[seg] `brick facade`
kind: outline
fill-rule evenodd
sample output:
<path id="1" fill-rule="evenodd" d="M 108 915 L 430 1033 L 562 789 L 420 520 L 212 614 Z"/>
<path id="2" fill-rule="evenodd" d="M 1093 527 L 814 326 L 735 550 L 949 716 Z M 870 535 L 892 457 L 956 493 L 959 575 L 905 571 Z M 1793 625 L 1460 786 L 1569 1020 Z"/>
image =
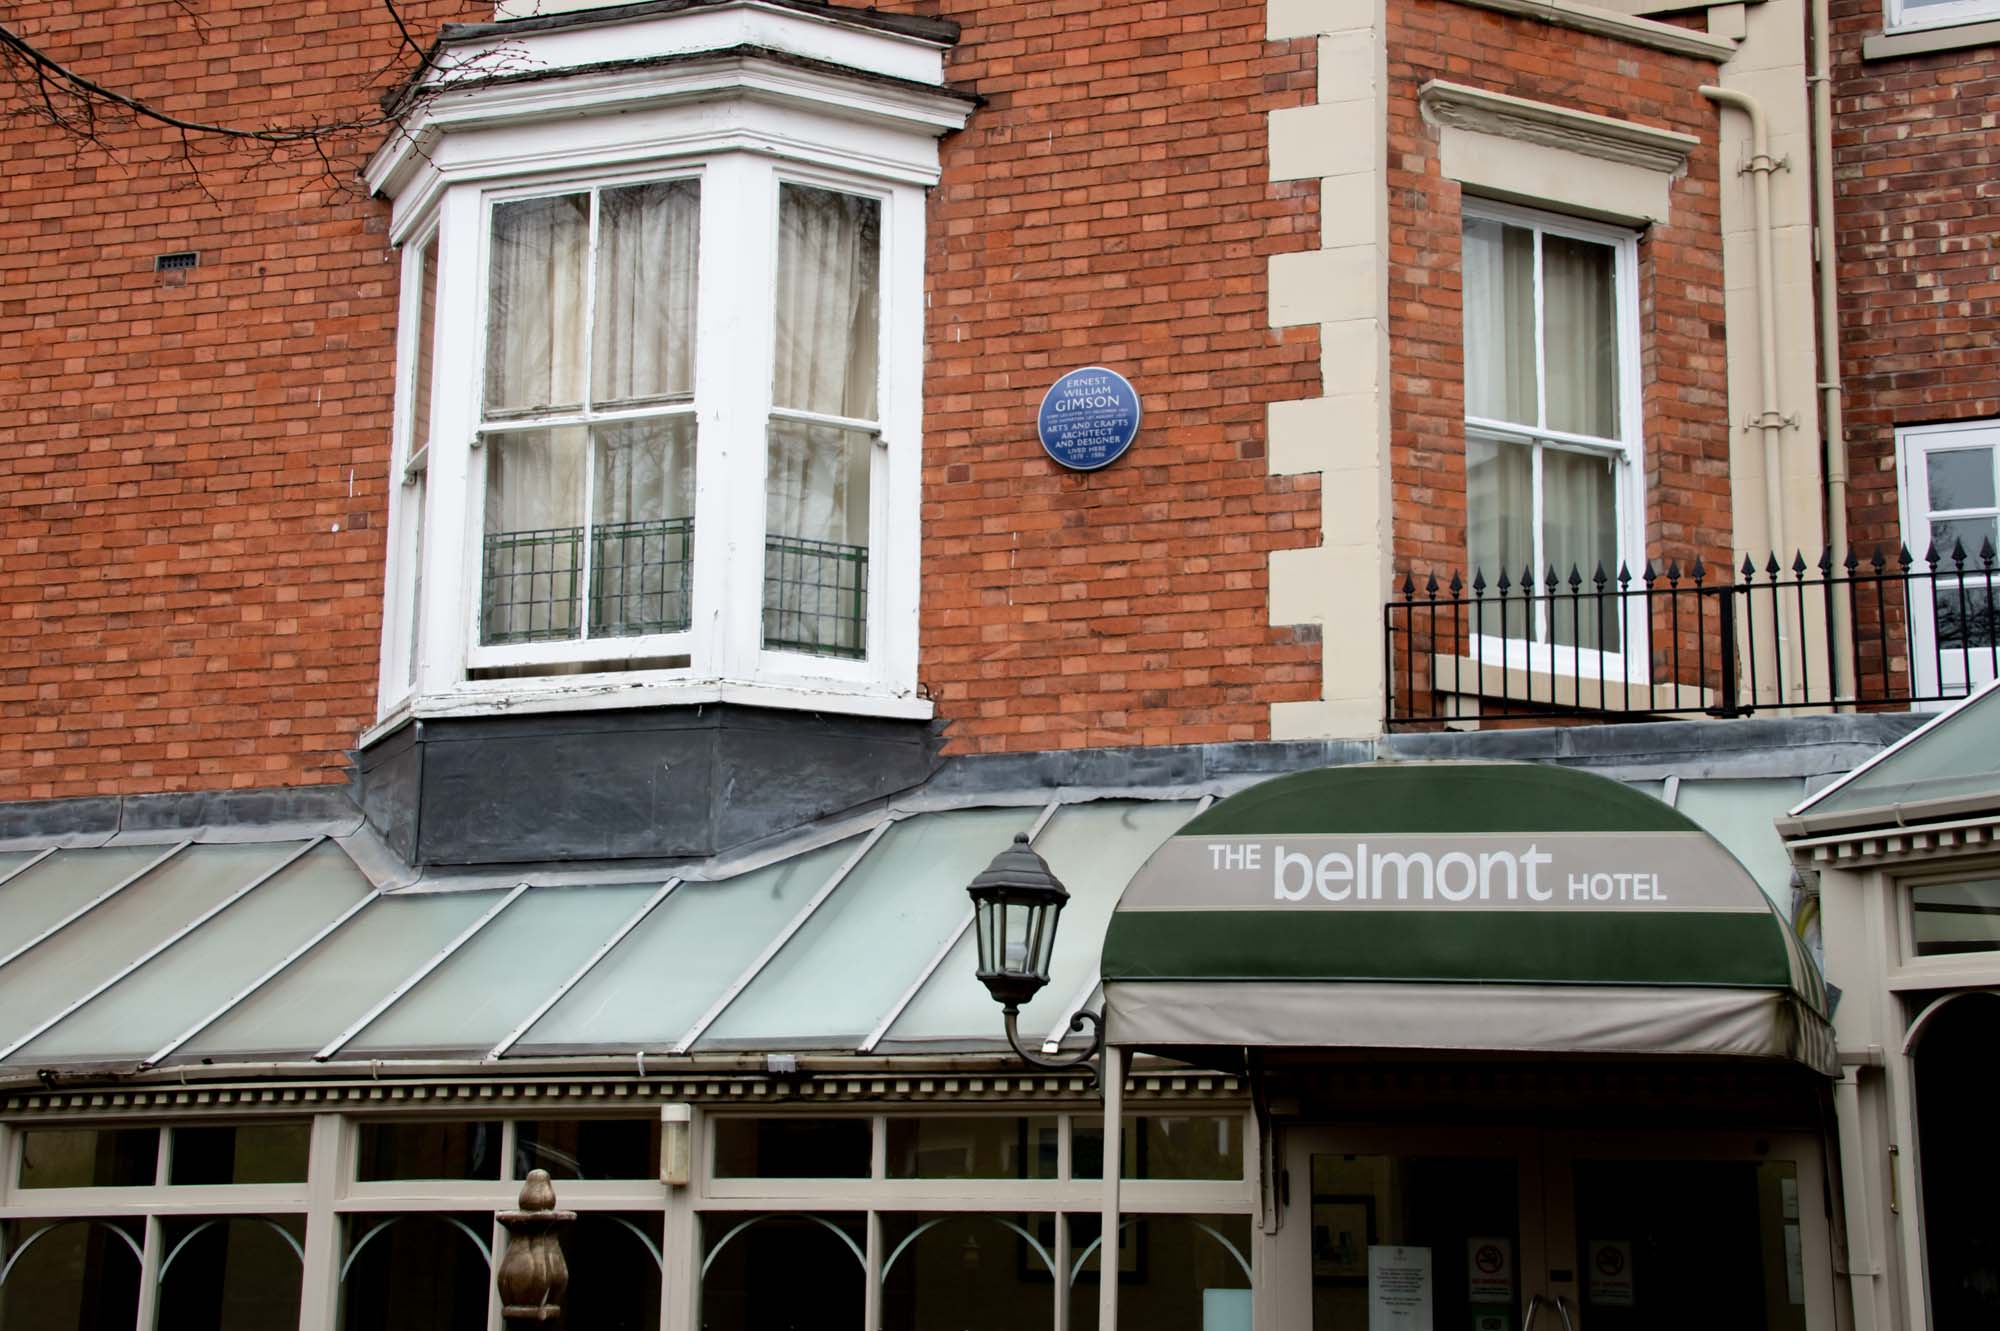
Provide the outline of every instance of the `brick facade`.
<path id="1" fill-rule="evenodd" d="M 921 678 L 959 750 L 1264 738 L 1271 701 L 1311 695 L 1318 675 L 1317 637 L 1267 625 L 1267 552 L 1316 540 L 1316 478 L 1270 478 L 1262 450 L 1265 405 L 1315 390 L 1317 338 L 1268 326 L 1265 260 L 1317 235 L 1316 190 L 1267 183 L 1265 114 L 1312 97 L 1312 43 L 1265 43 L 1263 7 L 1213 0 L 1189 5 L 904 4 L 966 25 L 948 77 L 989 99 L 968 130 L 944 143 L 945 176 L 931 206 Z M 338 781 L 373 714 L 380 624 L 397 278 L 381 204 L 330 187 L 310 154 L 277 163 L 204 145 L 191 171 L 174 136 L 148 127 L 113 127 L 110 158 L 19 117 L 0 125 L 10 205 L 0 224 L 0 428 L 10 443 L 0 454 L 0 800 Z M 202 3 L 200 28 L 180 5 L 47 5 L 9 19 L 58 59 L 181 114 L 239 125 L 371 115 L 397 36 L 376 0 L 328 0 L 286 19 L 259 5 Z M 1147 428 L 1129 458 L 1099 474 L 1063 474 L 1040 453 L 1031 425 L 1040 393 L 1061 370 L 1098 361 L 1121 367 L 1146 397 Z M 485 19 L 490 8 L 439 1 L 402 6 L 420 40 L 450 19 Z M 346 176 L 380 133 L 344 139 L 334 172 Z M 191 273 L 156 275 L 156 254 L 198 251 Z"/>
<path id="2" fill-rule="evenodd" d="M 1443 79 L 1694 135 L 1703 141 L 1671 191 L 1671 221 L 1647 228 L 1640 241 L 1638 278 L 1643 392 L 1646 555 L 1658 561 L 1728 563 L 1731 527 L 1728 414 L 1715 110 L 1696 91 L 1713 77 L 1714 64 L 1438 0 L 1393 0 L 1389 7 L 1392 447 L 1396 567 L 1416 574 L 1467 575 L 1464 376 L 1460 271 L 1461 187 L 1439 173 L 1437 133 L 1423 122 L 1417 92 L 1428 79 Z"/>
<path id="3" fill-rule="evenodd" d="M 372 717 L 379 629 L 396 289 L 381 205 L 332 184 L 312 153 L 231 149 L 197 138 L 186 161 L 177 135 L 150 126 L 106 125 L 99 153 L 22 115 L 0 119 L 0 166 L 8 201 L 0 220 L 0 653 L 0 800 L 343 780 L 346 752 Z M 397 43 L 387 14 L 372 0 L 333 0 L 280 10 L 239 0 L 201 4 L 199 26 L 182 5 L 70 3 L 16 7 L 7 21 L 57 59 L 182 115 L 239 126 L 370 116 Z M 346 178 L 380 130 L 344 137 L 331 174 Z M 156 274 L 156 255 L 195 250 L 200 264 L 186 273 Z M 427 30 L 460 7 L 418 2 L 407 9 Z"/>
<path id="4" fill-rule="evenodd" d="M 1862 62 L 1861 41 L 1883 29 L 1880 0 L 1834 0 L 1836 213 L 1839 257 L 1841 371 L 1851 483 L 1850 538 L 1865 561 L 1877 546 L 1893 561 L 1900 538 L 1895 428 L 2000 417 L 2000 280 L 1996 280 L 1996 201 L 2000 201 L 2000 148 L 1992 126 L 2000 101 L 2000 47 L 1983 47 Z"/>

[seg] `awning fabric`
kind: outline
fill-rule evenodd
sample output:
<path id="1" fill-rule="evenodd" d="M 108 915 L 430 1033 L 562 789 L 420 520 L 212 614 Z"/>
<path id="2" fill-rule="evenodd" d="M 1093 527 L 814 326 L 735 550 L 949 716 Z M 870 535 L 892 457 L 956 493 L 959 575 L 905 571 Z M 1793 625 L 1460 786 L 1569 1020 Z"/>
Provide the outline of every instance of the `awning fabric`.
<path id="1" fill-rule="evenodd" d="M 1164 843 L 1132 879 L 1112 916 L 1102 956 L 1109 1040 L 1130 1047 L 1331 1047 L 1400 1050 L 1696 1055 L 1793 1059 L 1834 1076 L 1837 1072 L 1823 980 L 1785 921 L 1740 862 L 1695 823 L 1660 801 L 1588 772 L 1542 764 L 1405 763 L 1330 768 L 1277 778 L 1216 804 Z"/>

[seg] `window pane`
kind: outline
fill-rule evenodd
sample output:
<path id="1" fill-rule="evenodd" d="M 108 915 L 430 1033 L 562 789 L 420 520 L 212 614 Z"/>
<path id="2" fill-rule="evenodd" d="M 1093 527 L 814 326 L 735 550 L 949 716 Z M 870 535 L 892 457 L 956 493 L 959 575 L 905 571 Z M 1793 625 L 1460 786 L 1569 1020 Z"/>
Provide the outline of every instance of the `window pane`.
<path id="1" fill-rule="evenodd" d="M 440 1122 L 427 1120 L 403 1122 L 365 1122 L 359 1125 L 357 1175 L 359 1181 L 456 1179 L 497 1180 L 500 1176 L 501 1123 L 497 1122 Z"/>
<path id="2" fill-rule="evenodd" d="M 344 1331 L 485 1331 L 491 1275 L 487 1246 L 491 1244 L 492 1215 L 477 1214 L 353 1215 L 347 1217 L 350 1262 L 342 1284 L 340 1325 Z"/>
<path id="3" fill-rule="evenodd" d="M 253 1184 L 301 1182 L 307 1178 L 310 1126 L 305 1122 L 174 1128 L 169 1181 L 175 1185 Z"/>
<path id="4" fill-rule="evenodd" d="M 412 508 L 410 522 L 411 534 L 408 544 L 411 586 L 408 621 L 409 642 L 406 665 L 406 680 L 412 684 L 416 681 L 420 662 L 421 632 L 424 614 L 425 511 L 427 502 L 428 468 L 418 473 L 407 490 L 406 501 Z"/>
<path id="5" fill-rule="evenodd" d="M 72 925 L 8 964 L 0 991 L 0 1046 L 24 1035 L 119 972 L 148 951 L 275 867 L 298 849 L 298 843 L 266 842 L 234 845 L 195 845 L 179 851 Z M 174 957 L 172 948 L 74 1015 L 80 1016 L 99 1002 L 118 1002 L 120 988 Z M 9 883 L 4 896 L 34 890 L 44 881 L 38 876 Z M 67 861 L 70 852 L 64 852 L 38 868 Z"/>
<path id="6" fill-rule="evenodd" d="M 968 1331 L 1033 1331 L 1053 1323 L 1053 1216 L 932 1215 L 891 1213 L 882 1217 L 885 1258 L 882 1294 L 882 1331 L 931 1331 L 934 1327 Z"/>
<path id="7" fill-rule="evenodd" d="M 109 1129 L 79 1128 L 30 1130 L 23 1133 L 19 1180 L 21 1188 L 119 1187 L 151 1186 L 155 1183 L 159 1131 L 155 1128 L 127 1128 Z"/>
<path id="8" fill-rule="evenodd" d="M 1996 608 L 1993 589 L 1984 582 L 1967 581 L 1943 580 L 1933 586 L 1932 593 L 1938 649 L 1945 650 L 1991 649 L 2000 638 L 2000 608 Z"/>
<path id="9" fill-rule="evenodd" d="M 583 509 L 588 431 L 578 426 L 487 436 L 485 447 L 487 480 L 482 595 L 482 641 L 491 644 L 573 638 L 577 633 L 577 604 L 583 576 Z"/>
<path id="10" fill-rule="evenodd" d="M 1123 1179 L 1237 1180 L 1243 1177 L 1242 1121 L 1239 1114 L 1188 1116 L 1126 1116 L 1122 1135 Z M 1072 1119 L 1072 1178 L 1102 1178 L 1103 1138 L 1101 1119 L 1079 1117 Z"/>
<path id="11" fill-rule="evenodd" d="M 663 1218 L 659 1212 L 626 1215 L 586 1212 L 561 1237 L 569 1279 L 560 1326 L 583 1331 L 660 1331 L 662 1273 L 658 1255 L 662 1242 Z"/>
<path id="12" fill-rule="evenodd" d="M 850 839 L 721 882 L 684 882 L 526 1034 L 514 1053 L 536 1047 L 590 1046 L 628 1049 L 678 1040 L 788 923 L 856 847 Z"/>
<path id="13" fill-rule="evenodd" d="M 501 898 L 495 892 L 413 893 L 375 901 L 184 1046 L 174 1057 L 223 1061 L 226 1056 L 272 1056 L 314 1052 L 347 1028 Z"/>
<path id="14" fill-rule="evenodd" d="M 497 204 L 493 216 L 484 402 L 489 413 L 508 413 L 580 406 L 583 400 L 586 310 L 585 287 L 589 230 L 589 195 L 578 194 Z"/>
<path id="15" fill-rule="evenodd" d="M 682 179 L 600 192 L 592 384 L 593 405 L 692 393 L 699 224 L 699 184 Z"/>
<path id="16" fill-rule="evenodd" d="M 1917 955 L 1930 956 L 2000 950 L 2000 878 L 1920 886 L 1912 890 L 1913 930 Z"/>
<path id="17" fill-rule="evenodd" d="M 865 1118 L 837 1119 L 758 1119 L 724 1118 L 711 1121 L 714 1144 L 714 1175 L 719 1178 L 869 1178 L 872 1149 L 872 1122 Z"/>
<path id="18" fill-rule="evenodd" d="M 695 422 L 691 416 L 676 416 L 597 427 L 593 432 L 595 452 L 591 544 L 591 636 L 621 636 L 683 631 L 690 623 L 695 465 Z"/>
<path id="19" fill-rule="evenodd" d="M 1619 433 L 1618 394 L 1618 335 L 1615 284 L 1615 250 L 1607 245 L 1544 233 L 1542 243 L 1545 400 L 1548 428 L 1611 439 Z"/>
<path id="20" fill-rule="evenodd" d="M 216 1010 L 368 892 L 372 886 L 340 848 L 330 840 L 303 854 L 229 908 L 22 1049 L 23 1059 L 145 1058 Z"/>
<path id="21" fill-rule="evenodd" d="M 414 457 L 426 448 L 430 440 L 432 404 L 432 383 L 436 333 L 438 266 L 438 242 L 435 236 L 423 249 L 418 262 L 419 301 L 411 405 L 411 433 L 408 456 Z"/>
<path id="22" fill-rule="evenodd" d="M 1469 218 L 1464 223 L 1463 247 L 1465 410 L 1469 416 L 1534 425 L 1536 421 L 1534 343 L 1534 232 L 1485 219 Z"/>
<path id="23" fill-rule="evenodd" d="M 1942 511 L 1990 508 L 1996 503 L 1993 455 L 1990 449 L 1932 450 L 1925 455 L 1929 508 L 1933 511 Z"/>
<path id="24" fill-rule="evenodd" d="M 17 1259 L 0 1289 L 0 1326 L 9 1331 L 131 1331 L 136 1321 L 140 1273 L 139 1245 L 142 1233 L 139 1220 L 0 1221 L 0 1251 Z"/>
<path id="25" fill-rule="evenodd" d="M 302 1216 L 211 1218 L 177 1216 L 162 1219 L 164 1251 L 172 1256 L 160 1277 L 159 1331 L 280 1331 L 298 1324 L 302 1269 L 303 1220 Z"/>
<path id="26" fill-rule="evenodd" d="M 1536 563 L 1531 531 L 1533 511 L 1532 476 L 1532 448 L 1527 445 L 1475 437 L 1467 438 L 1467 503 L 1470 568 L 1484 574 L 1488 597 L 1497 595 L 1497 585 L 1503 573 L 1512 583 Z M 1501 633 L 1500 624 L 1482 624 L 1484 632 Z"/>
<path id="27" fill-rule="evenodd" d="M 1310 1180 L 1309 1232 L 1313 1286 L 1312 1331 L 1370 1331 L 1369 1257 L 1372 1247 L 1395 1245 L 1430 1252 L 1429 1286 L 1437 1327 L 1478 1328 L 1496 1313 L 1510 1327 L 1504 1311 L 1526 1295 L 1510 1275 L 1504 1286 L 1497 1276 L 1517 1263 L 1521 1251 L 1519 1167 L 1511 1157 L 1462 1159 L 1409 1156 L 1314 1153 L 1307 1178 L 1294 1181 L 1295 1198 Z M 1496 1278 L 1475 1287 L 1468 1274 L 1476 1263 Z"/>
<path id="28" fill-rule="evenodd" d="M 712 1213 L 701 1216 L 704 1251 L 709 1257 L 699 1294 L 702 1331 L 788 1331 L 792 1328 L 846 1328 L 862 1324 L 865 1276 L 865 1223 L 861 1216 L 843 1214 L 746 1216 Z"/>
<path id="29" fill-rule="evenodd" d="M 774 402 L 777 406 L 866 420 L 875 419 L 879 347 L 880 203 L 874 199 L 786 184 L 780 190 Z"/>
<path id="30" fill-rule="evenodd" d="M 529 1120 L 517 1122 L 514 1177 L 524 1179 L 533 1168 L 546 1170 L 554 1180 L 579 1179 L 643 1179 L 659 1177 L 659 1132 L 656 1118 L 631 1119 Z"/>
<path id="31" fill-rule="evenodd" d="M 1976 569 L 1984 568 L 1980 553 L 1983 545 L 1989 545 L 2000 551 L 2000 539 L 1996 539 L 1996 519 L 1989 517 L 1933 520 L 1930 524 L 1931 541 L 1938 555 L 1937 566 L 1943 568 L 1959 568 L 1956 550 L 1961 545 L 1964 553 L 1964 566 Z M 1917 552 L 1920 559 L 1928 552 Z"/>
<path id="32" fill-rule="evenodd" d="M 864 657 L 868 574 L 870 479 L 874 442 L 868 434 L 840 428 L 773 421 L 769 444 L 763 642 L 769 648 L 853 657 Z"/>
<path id="33" fill-rule="evenodd" d="M 887 1119 L 887 1175 L 892 1178 L 919 1179 L 1056 1179 L 1058 1123 L 1055 1117 L 927 1117 Z"/>
<path id="34" fill-rule="evenodd" d="M 1162 1216 L 1129 1217 L 1121 1225 L 1119 1272 L 1119 1324 L 1154 1331 L 1247 1331 L 1250 1326 L 1250 1218 L 1242 1215 Z M 1102 1249 L 1094 1245 L 1101 1231 L 1100 1217 L 1092 1215 L 1068 1216 L 1073 1254 L 1082 1262 L 1069 1294 L 1071 1331 L 1091 1331 L 1096 1327 Z"/>
<path id="35" fill-rule="evenodd" d="M 1545 447 L 1542 451 L 1542 470 L 1545 562 L 1556 570 L 1560 590 L 1547 609 L 1551 639 L 1558 644 L 1617 651 L 1619 645 L 1615 606 L 1603 605 L 1604 615 L 1597 614 L 1601 603 L 1589 600 L 1595 590 L 1593 579 L 1598 569 L 1604 571 L 1608 587 L 1614 587 L 1618 569 L 1616 481 L 1613 460 L 1602 455 Z M 1581 574 L 1580 599 L 1569 600 L 1569 575 L 1573 570 Z"/>

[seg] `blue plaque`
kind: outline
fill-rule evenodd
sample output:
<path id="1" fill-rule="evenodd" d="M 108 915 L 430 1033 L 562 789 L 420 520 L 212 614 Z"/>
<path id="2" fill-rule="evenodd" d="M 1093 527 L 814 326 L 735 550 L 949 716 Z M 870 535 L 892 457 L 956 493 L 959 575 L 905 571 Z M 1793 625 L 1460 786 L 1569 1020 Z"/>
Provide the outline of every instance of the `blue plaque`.
<path id="1" fill-rule="evenodd" d="M 1038 437 L 1047 454 L 1065 468 L 1086 471 L 1103 468 L 1119 458 L 1132 444 L 1141 423 L 1141 405 L 1137 392 L 1123 376 L 1107 368 L 1092 366 L 1072 371 L 1058 379 L 1045 394 L 1038 417 Z"/>

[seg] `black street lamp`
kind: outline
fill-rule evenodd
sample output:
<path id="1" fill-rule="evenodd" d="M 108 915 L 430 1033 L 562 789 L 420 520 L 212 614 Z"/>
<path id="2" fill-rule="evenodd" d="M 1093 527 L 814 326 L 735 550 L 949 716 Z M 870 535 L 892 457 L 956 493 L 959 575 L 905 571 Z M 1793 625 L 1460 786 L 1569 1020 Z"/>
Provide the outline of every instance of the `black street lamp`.
<path id="1" fill-rule="evenodd" d="M 979 978 L 1003 1009 L 1008 1044 L 1024 1061 L 1041 1069 L 1060 1070 L 1091 1064 L 1103 1047 L 1102 1015 L 1085 1009 L 1071 1018 L 1070 1031 L 1080 1032 L 1087 1021 L 1094 1029 L 1089 1049 L 1061 1059 L 1048 1059 L 1023 1048 L 1017 1029 L 1019 1009 L 1048 982 L 1057 924 L 1069 894 L 1043 859 L 1029 847 L 1027 833 L 1017 833 L 1014 839 L 966 889 L 974 902 Z M 1095 1066 L 1089 1068 L 1095 1085 Z"/>

